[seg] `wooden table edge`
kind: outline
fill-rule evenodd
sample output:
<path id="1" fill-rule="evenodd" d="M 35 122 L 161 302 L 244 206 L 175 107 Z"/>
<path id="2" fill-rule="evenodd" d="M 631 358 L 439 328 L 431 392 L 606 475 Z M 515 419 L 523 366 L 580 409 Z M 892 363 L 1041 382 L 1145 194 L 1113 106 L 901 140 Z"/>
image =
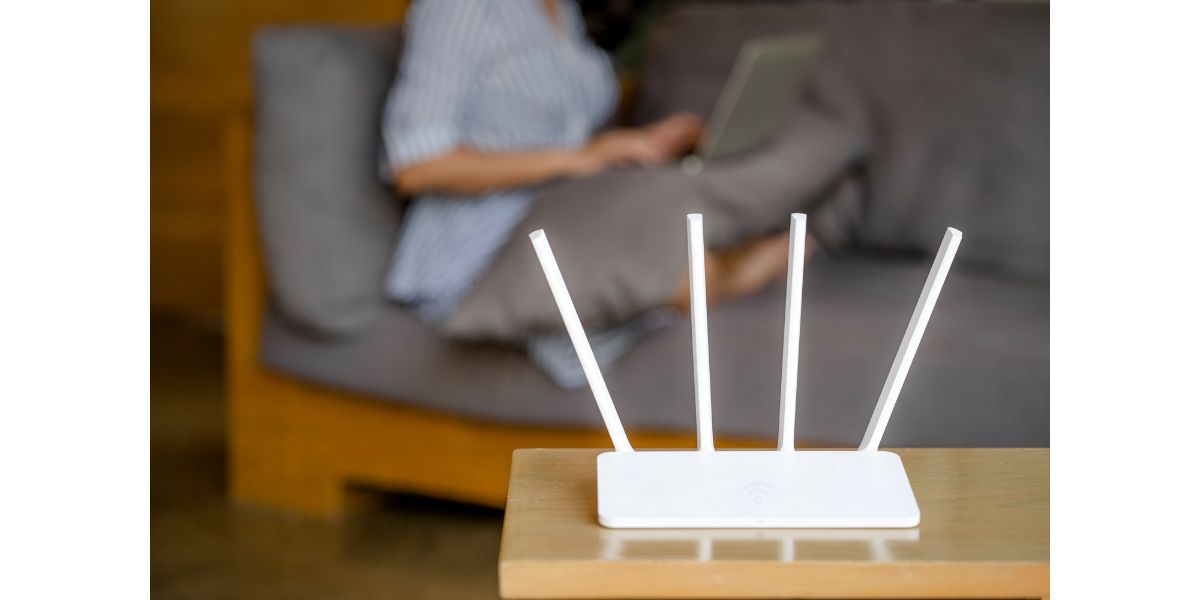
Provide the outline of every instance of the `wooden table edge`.
<path id="1" fill-rule="evenodd" d="M 728 564 L 739 561 L 641 561 L 617 566 L 589 560 L 555 561 L 552 569 L 539 560 L 515 560 L 500 564 L 500 596 L 507 599 L 566 598 L 722 598 L 743 597 L 747 589 L 754 589 L 754 598 L 1042 598 L 1049 597 L 1049 562 L 973 563 L 909 563 L 885 566 L 840 563 L 836 561 L 801 563 L 759 563 L 750 568 L 728 570 Z M 579 580 L 592 582 L 585 594 L 580 591 Z"/>

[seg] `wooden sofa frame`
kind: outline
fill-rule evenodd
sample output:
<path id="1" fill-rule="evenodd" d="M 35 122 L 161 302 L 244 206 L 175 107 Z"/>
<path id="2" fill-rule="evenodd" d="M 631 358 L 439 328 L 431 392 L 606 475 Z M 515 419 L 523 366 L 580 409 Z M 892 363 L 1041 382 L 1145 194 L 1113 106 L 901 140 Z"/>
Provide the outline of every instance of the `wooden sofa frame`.
<path id="1" fill-rule="evenodd" d="M 504 507 L 512 451 L 519 448 L 606 447 L 611 444 L 603 430 L 504 425 L 445 415 L 317 385 L 268 370 L 259 361 L 260 323 L 267 293 L 252 197 L 252 125 L 249 115 L 231 119 L 224 132 L 226 183 L 226 224 L 224 249 L 225 349 L 226 355 L 229 487 L 232 501 L 333 518 L 340 517 L 369 497 L 356 492 L 371 488 L 409 492 L 495 507 Z M 634 431 L 629 435 L 635 446 L 647 448 L 695 447 L 692 434 Z M 762 441 L 721 438 L 722 447 L 762 447 Z"/>

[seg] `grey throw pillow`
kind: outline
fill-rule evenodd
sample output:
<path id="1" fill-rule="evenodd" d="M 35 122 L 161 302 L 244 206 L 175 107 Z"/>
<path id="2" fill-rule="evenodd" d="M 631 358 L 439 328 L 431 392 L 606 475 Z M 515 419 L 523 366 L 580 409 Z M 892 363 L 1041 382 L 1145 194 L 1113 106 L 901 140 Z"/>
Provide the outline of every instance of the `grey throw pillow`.
<path id="1" fill-rule="evenodd" d="M 256 201 L 268 277 L 274 303 L 290 321 L 320 335 L 344 335 L 364 328 L 384 305 L 380 286 L 400 218 L 401 204 L 378 177 L 379 117 L 388 87 L 393 79 L 402 36 L 399 26 L 379 28 L 275 27 L 262 30 L 254 40 L 253 59 L 256 93 Z"/>
<path id="2" fill-rule="evenodd" d="M 839 121 L 811 110 L 798 110 L 777 140 L 758 151 L 708 164 L 700 175 L 686 175 L 676 164 L 654 169 L 625 169 L 582 180 L 563 182 L 544 191 L 486 274 L 442 328 L 447 335 L 464 339 L 521 340 L 531 333 L 561 327 L 560 317 L 526 235 L 535 229 L 545 229 L 581 318 L 589 326 L 623 321 L 665 304 L 679 289 L 685 273 L 685 215 L 690 212 L 704 213 L 706 244 L 711 248 L 723 248 L 753 236 L 785 230 L 790 212 L 810 210 L 828 195 L 847 167 L 860 155 L 861 143 Z"/>

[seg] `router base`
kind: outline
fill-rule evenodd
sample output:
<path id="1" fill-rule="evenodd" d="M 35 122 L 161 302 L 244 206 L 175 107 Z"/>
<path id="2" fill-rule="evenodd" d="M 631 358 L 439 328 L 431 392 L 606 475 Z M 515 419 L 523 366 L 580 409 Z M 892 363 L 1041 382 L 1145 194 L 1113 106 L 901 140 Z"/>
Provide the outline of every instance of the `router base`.
<path id="1" fill-rule="evenodd" d="M 687 451 L 606 452 L 597 457 L 598 510 L 600 525 L 612 528 L 904 528 L 919 525 L 920 513 L 901 460 L 895 453 L 879 451 L 729 451 L 709 452 Z"/>

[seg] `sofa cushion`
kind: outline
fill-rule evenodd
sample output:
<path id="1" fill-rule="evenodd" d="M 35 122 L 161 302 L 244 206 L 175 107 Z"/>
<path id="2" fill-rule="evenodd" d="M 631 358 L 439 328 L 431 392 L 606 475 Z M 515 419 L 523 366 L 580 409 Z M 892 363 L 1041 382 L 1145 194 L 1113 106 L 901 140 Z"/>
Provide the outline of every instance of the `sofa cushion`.
<path id="1" fill-rule="evenodd" d="M 883 441 L 885 446 L 1047 446 L 1049 442 L 1049 295 L 1047 286 L 1006 281 L 956 268 L 950 273 Z M 270 313 L 266 321 L 262 345 L 263 360 L 272 368 L 311 381 L 397 403 L 486 421 L 529 425 L 602 427 L 599 415 L 588 389 L 564 390 L 554 385 L 520 350 L 494 345 L 455 342 L 421 324 L 401 308 L 392 306 L 366 332 L 352 340 L 334 343 L 302 334 Z M 831 445 L 855 445 L 860 441 L 926 275 L 930 261 L 882 261 L 816 257 L 806 269 L 796 429 L 798 440 Z M 774 440 L 777 425 L 784 291 L 781 283 L 754 297 L 709 308 L 714 427 L 717 434 Z M 695 431 L 690 327 L 685 317 L 673 325 L 643 340 L 604 374 L 624 423 L 630 430 Z"/>
<path id="2" fill-rule="evenodd" d="M 402 38 L 399 27 L 364 29 L 292 26 L 265 28 L 254 39 L 253 60 L 256 89 L 256 202 L 271 294 L 281 314 L 299 326 L 324 335 L 342 335 L 361 330 L 385 308 L 380 286 L 402 210 L 397 198 L 382 184 L 377 173 L 380 140 L 379 119 L 385 94 L 393 76 Z"/>

